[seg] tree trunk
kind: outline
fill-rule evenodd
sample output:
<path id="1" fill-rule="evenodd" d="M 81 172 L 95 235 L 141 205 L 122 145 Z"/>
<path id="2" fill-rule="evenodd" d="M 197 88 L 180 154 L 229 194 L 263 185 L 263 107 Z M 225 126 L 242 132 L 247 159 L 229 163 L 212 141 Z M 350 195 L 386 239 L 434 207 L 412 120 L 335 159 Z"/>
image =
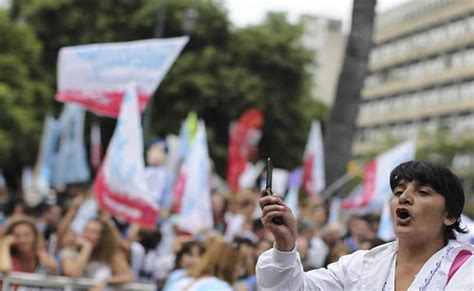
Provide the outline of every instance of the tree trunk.
<path id="1" fill-rule="evenodd" d="M 356 120 L 359 110 L 360 94 L 367 71 L 368 58 L 371 46 L 375 12 L 376 0 L 354 0 L 353 5 L 351 31 L 347 42 L 343 66 L 340 75 L 335 97 L 335 101 L 332 109 L 325 142 L 325 161 L 327 185 L 331 185 L 336 180 L 340 177 L 345 174 L 347 165 L 351 158 L 351 152 L 352 144 L 356 128 Z"/>

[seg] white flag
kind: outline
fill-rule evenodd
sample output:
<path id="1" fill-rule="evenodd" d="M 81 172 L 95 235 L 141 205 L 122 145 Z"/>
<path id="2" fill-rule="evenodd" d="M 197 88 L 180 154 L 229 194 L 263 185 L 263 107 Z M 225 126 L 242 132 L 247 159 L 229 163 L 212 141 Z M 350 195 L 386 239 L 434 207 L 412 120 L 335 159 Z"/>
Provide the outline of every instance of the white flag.
<path id="1" fill-rule="evenodd" d="M 128 87 L 122 103 L 119 118 L 112 138 L 108 147 L 106 157 L 97 176 L 96 180 L 94 184 L 94 188 L 100 206 L 108 210 L 114 215 L 129 222 L 133 222 L 149 226 L 154 226 L 158 215 L 158 205 L 153 200 L 147 187 L 143 154 L 143 138 L 136 89 L 132 82 Z"/>

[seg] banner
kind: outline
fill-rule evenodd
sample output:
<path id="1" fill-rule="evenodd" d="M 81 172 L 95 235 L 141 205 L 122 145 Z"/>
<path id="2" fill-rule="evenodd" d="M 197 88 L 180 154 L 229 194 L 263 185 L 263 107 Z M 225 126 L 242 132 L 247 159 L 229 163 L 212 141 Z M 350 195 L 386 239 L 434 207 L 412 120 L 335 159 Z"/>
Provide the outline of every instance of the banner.
<path id="1" fill-rule="evenodd" d="M 136 88 L 132 82 L 128 87 L 124 98 L 122 104 L 117 124 L 113 135 L 107 150 L 106 156 L 97 176 L 94 185 L 94 190 L 97 196 L 97 201 L 101 207 L 110 211 L 112 215 L 131 223 L 137 223 L 146 226 L 154 227 L 158 216 L 158 207 L 149 194 L 147 187 L 143 154 L 143 136 L 140 121 L 140 114 L 136 92 Z"/>
<path id="2" fill-rule="evenodd" d="M 371 209 L 379 209 L 391 199 L 392 193 L 390 186 L 389 179 L 390 172 L 398 165 L 404 162 L 412 160 L 415 158 L 416 150 L 416 143 L 413 141 L 408 141 L 398 145 L 390 150 L 378 156 L 366 164 L 364 168 L 363 187 L 361 195 L 352 199 L 345 199 L 342 204 L 342 208 L 361 208 L 368 207 Z"/>
<path id="3" fill-rule="evenodd" d="M 239 190 L 239 177 L 245 170 L 248 160 L 256 154 L 257 150 L 257 146 L 261 136 L 261 128 L 263 124 L 263 115 L 258 109 L 250 109 L 243 113 L 236 124 L 231 128 L 229 138 L 228 155 L 227 182 L 231 191 L 236 192 Z"/>
<path id="4" fill-rule="evenodd" d="M 323 141 L 320 122 L 316 120 L 312 122 L 312 123 L 308 139 L 305 150 L 303 161 L 303 188 L 307 194 L 314 197 L 320 193 L 325 187 L 325 178 L 324 155 Z"/>
<path id="5" fill-rule="evenodd" d="M 195 234 L 203 230 L 212 229 L 214 225 L 211 202 L 211 188 L 210 184 L 211 178 L 211 168 L 207 142 L 205 125 L 203 121 L 199 121 L 192 146 L 184 162 L 183 168 L 186 169 L 185 174 L 184 192 L 181 205 L 178 224 L 179 229 L 188 233 Z"/>
<path id="6" fill-rule="evenodd" d="M 136 83 L 140 110 L 142 112 L 149 100 L 189 39 L 187 36 L 167 39 L 154 39 L 115 43 L 93 44 L 60 48 L 58 60 L 58 91 L 56 97 L 57 101 L 79 103 L 95 113 L 105 116 L 115 117 L 119 115 L 121 101 L 128 83 L 132 81 Z"/>
<path id="7" fill-rule="evenodd" d="M 58 189 L 63 189 L 67 184 L 87 182 L 90 178 L 90 174 L 87 162 L 85 146 L 83 138 L 85 112 L 83 108 L 76 104 L 66 104 L 60 117 L 59 121 L 61 129 L 59 147 L 55 169 L 52 181 L 53 186 Z"/>

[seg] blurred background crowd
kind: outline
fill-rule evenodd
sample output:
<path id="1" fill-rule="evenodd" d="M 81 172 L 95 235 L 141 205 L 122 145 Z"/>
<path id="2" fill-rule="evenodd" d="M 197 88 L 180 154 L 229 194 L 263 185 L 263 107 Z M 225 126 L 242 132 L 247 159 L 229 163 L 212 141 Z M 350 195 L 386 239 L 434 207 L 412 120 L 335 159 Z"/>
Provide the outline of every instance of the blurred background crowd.
<path id="1" fill-rule="evenodd" d="M 474 213 L 474 7 L 471 0 L 401 1 L 384 12 L 375 7 L 388 1 L 360 0 L 336 2 L 352 3 L 352 25 L 347 32 L 348 21 L 305 13 L 295 21 L 283 12 L 270 12 L 260 22 L 243 26 L 233 23 L 229 15 L 230 1 L 159 0 L 155 1 L 2 0 L 0 8 L 0 273 L 15 271 L 96 279 L 98 291 L 110 283 L 144 282 L 165 290 L 209 290 L 210 286 L 219 290 L 255 290 L 255 264 L 259 254 L 273 246 L 273 239 L 260 222 L 259 191 L 265 184 L 266 173 L 262 160 L 271 156 L 274 162 L 274 191 L 283 197 L 296 216 L 299 230 L 297 246 L 305 270 L 326 266 L 340 257 L 360 249 L 369 249 L 393 238 L 386 227 L 380 202 L 390 197 L 387 177 L 380 175 L 377 181 L 386 181 L 382 188 L 373 188 L 380 201 L 359 199 L 368 191 L 375 165 L 388 161 L 386 153 L 407 141 L 414 149 L 402 159 L 425 159 L 437 161 L 451 168 L 461 178 L 466 194 L 464 224 L 469 225 Z M 164 39 L 185 36 L 188 41 L 142 113 L 143 143 L 144 176 L 149 192 L 145 200 L 156 203 L 157 217 L 153 224 L 145 226 L 112 214 L 97 197 L 94 184 L 116 129 L 118 120 L 55 101 L 53 97 L 58 87 L 58 53 L 61 48 L 86 44 L 123 42 L 153 38 Z M 460 239 L 474 243 L 472 233 Z M 323 7 L 327 1 L 315 1 Z"/>

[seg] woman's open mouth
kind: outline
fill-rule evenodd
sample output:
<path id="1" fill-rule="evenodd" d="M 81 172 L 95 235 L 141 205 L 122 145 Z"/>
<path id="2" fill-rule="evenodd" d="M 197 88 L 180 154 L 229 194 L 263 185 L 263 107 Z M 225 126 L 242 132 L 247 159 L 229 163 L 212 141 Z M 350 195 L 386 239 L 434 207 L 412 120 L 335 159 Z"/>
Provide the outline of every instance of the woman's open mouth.
<path id="1" fill-rule="evenodd" d="M 406 208 L 397 208 L 396 211 L 396 220 L 397 224 L 404 226 L 408 225 L 409 224 L 411 220 L 411 216 L 409 210 Z"/>

